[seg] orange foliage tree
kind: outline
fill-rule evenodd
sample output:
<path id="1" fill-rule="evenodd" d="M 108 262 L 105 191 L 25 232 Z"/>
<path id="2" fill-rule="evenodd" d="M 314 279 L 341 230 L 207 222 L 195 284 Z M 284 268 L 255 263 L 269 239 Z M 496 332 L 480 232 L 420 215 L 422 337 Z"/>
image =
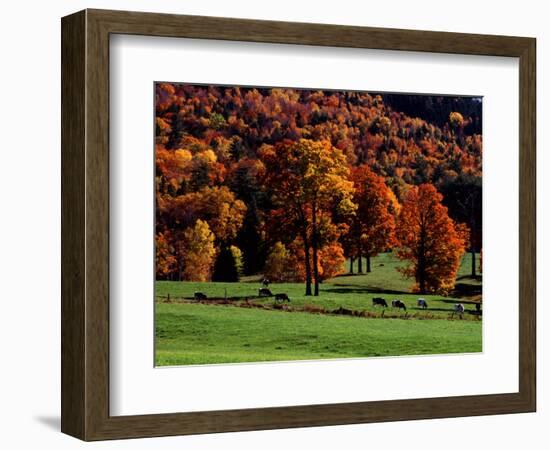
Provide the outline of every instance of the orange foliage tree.
<path id="1" fill-rule="evenodd" d="M 366 257 L 367 267 L 367 272 L 371 272 L 370 258 L 392 247 L 395 243 L 395 215 L 398 206 L 393 192 L 386 186 L 384 178 L 371 171 L 367 164 L 352 169 L 351 174 L 355 189 L 353 200 L 357 205 L 357 209 L 351 224 L 349 234 L 349 240 L 351 248 L 351 257 L 358 257 L 358 271 L 362 273 L 362 256 Z"/>
<path id="2" fill-rule="evenodd" d="M 200 258 L 200 245 L 204 245 L 204 255 L 207 260 L 211 257 L 210 238 L 214 249 L 227 245 L 234 241 L 241 227 L 246 211 L 246 205 L 240 200 L 236 199 L 234 194 L 226 186 L 216 187 L 203 187 L 199 191 L 173 197 L 169 195 L 157 195 L 157 220 L 162 223 L 169 224 L 164 230 L 157 225 L 156 243 L 157 253 L 157 266 L 156 270 L 158 279 L 169 279 L 201 281 L 209 280 L 210 270 L 205 268 L 201 261 L 197 262 L 197 269 L 192 269 L 189 259 Z M 207 239 L 199 237 L 200 233 L 208 235 Z M 188 252 L 196 252 L 189 256 Z"/>
<path id="3" fill-rule="evenodd" d="M 171 233 L 168 231 L 164 233 L 157 233 L 155 239 L 156 261 L 156 268 L 157 276 L 164 277 L 168 276 L 176 269 L 177 263 L 177 259 L 174 255 L 175 250 L 171 242 Z"/>
<path id="4" fill-rule="evenodd" d="M 396 232 L 400 247 L 397 253 L 398 258 L 411 262 L 408 266 L 399 270 L 407 276 L 414 277 L 416 281 L 415 290 L 421 293 L 436 293 L 447 294 L 454 286 L 456 276 L 468 239 L 468 231 L 465 225 L 455 223 L 448 215 L 447 208 L 441 204 L 443 197 L 432 184 L 424 184 L 410 188 L 405 197 L 397 223 Z"/>
<path id="5" fill-rule="evenodd" d="M 317 266 L 317 273 L 320 281 L 332 278 L 344 272 L 345 257 L 342 246 L 338 242 L 335 241 L 324 244 L 318 251 Z M 304 281 L 306 278 L 306 260 L 303 244 L 300 237 L 289 245 L 289 252 L 288 265 L 293 268 L 291 274 L 292 281 Z M 310 251 L 309 259 L 311 260 L 312 256 Z"/>
<path id="6" fill-rule="evenodd" d="M 206 221 L 218 241 L 229 242 L 235 238 L 241 226 L 246 210 L 245 203 L 236 198 L 233 192 L 227 186 L 215 187 L 205 187 L 198 191 L 174 197 L 165 196 L 157 199 L 158 211 L 166 222 L 185 228 L 194 224 L 198 218 Z"/>
<path id="7" fill-rule="evenodd" d="M 323 247 L 320 252 L 319 263 L 319 270 L 321 279 L 324 280 L 332 278 L 344 272 L 345 257 L 342 246 L 337 241 Z"/>
<path id="8" fill-rule="evenodd" d="M 354 205 L 352 201 L 353 185 L 348 179 L 349 169 L 345 156 L 342 151 L 332 146 L 329 141 L 317 141 L 302 139 L 296 142 L 285 140 L 273 146 L 264 145 L 259 152 L 266 169 L 265 183 L 272 191 L 274 203 L 284 207 L 291 218 L 303 245 L 306 280 L 306 295 L 312 295 L 311 285 L 314 281 L 314 295 L 319 295 L 319 285 L 321 278 L 319 271 L 319 253 L 323 239 L 322 230 L 328 216 L 326 212 L 334 208 L 341 211 L 354 211 Z M 311 261 L 309 257 L 311 250 Z"/>

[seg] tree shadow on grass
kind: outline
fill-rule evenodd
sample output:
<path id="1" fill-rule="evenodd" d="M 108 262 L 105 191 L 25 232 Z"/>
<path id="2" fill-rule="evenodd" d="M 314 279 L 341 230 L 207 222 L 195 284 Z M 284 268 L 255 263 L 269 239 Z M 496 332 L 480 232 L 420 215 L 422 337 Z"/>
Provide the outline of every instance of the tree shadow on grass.
<path id="1" fill-rule="evenodd" d="M 430 307 L 427 309 L 420 308 L 416 307 L 411 307 L 413 308 L 408 308 L 412 311 L 425 312 L 442 312 L 451 314 L 455 311 L 451 308 L 436 308 Z M 465 310 L 465 314 L 469 312 L 469 310 Z"/>
<path id="2" fill-rule="evenodd" d="M 408 309 L 412 311 L 424 312 L 428 313 L 429 312 L 445 312 L 452 313 L 453 311 L 452 309 L 442 308 L 436 308 L 430 307 L 426 309 L 417 307 L 412 307 Z"/>
<path id="3" fill-rule="evenodd" d="M 478 282 L 482 282 L 482 276 L 480 275 L 473 276 L 469 275 L 463 275 L 456 278 L 457 281 L 462 280 L 471 280 Z"/>
<path id="4" fill-rule="evenodd" d="M 343 284 L 334 284 L 335 287 L 331 288 L 327 288 L 323 289 L 323 292 L 336 293 L 346 294 L 350 293 L 365 294 L 378 294 L 397 295 L 410 294 L 410 292 L 404 291 L 395 290 L 373 287 L 359 286 L 355 285 Z"/>
<path id="5" fill-rule="evenodd" d="M 463 298 L 458 299 L 454 298 L 456 299 L 444 299 L 436 300 L 445 303 L 450 303 L 455 304 L 460 303 L 464 304 L 473 305 L 480 303 L 479 301 L 469 300 L 461 299 Z"/>
<path id="6" fill-rule="evenodd" d="M 456 283 L 452 294 L 459 296 L 470 296 L 481 295 L 482 291 L 482 285 L 475 285 L 463 283 Z"/>

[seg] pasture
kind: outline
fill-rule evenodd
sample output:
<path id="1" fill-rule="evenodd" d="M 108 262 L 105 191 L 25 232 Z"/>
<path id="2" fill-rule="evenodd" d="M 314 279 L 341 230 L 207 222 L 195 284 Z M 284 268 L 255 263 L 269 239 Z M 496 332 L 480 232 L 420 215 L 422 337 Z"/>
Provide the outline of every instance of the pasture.
<path id="1" fill-rule="evenodd" d="M 410 292 L 412 281 L 401 276 L 395 269 L 401 263 L 390 252 L 372 259 L 372 273 L 340 276 L 322 283 L 319 297 L 306 297 L 304 283 L 274 283 L 269 287 L 273 294 L 286 293 L 291 298 L 290 307 L 293 312 L 268 309 L 276 304 L 272 298 L 258 298 L 261 277 L 244 278 L 238 283 L 156 282 L 156 365 L 177 365 L 357 357 L 433 354 L 481 351 L 481 317 L 473 313 L 481 292 L 481 280 L 470 278 L 470 256 L 465 254 L 457 280 L 457 290 L 447 297 L 424 295 L 429 307 L 426 311 L 417 308 L 416 301 L 419 296 Z M 384 319 L 382 307 L 372 305 L 372 297 L 384 297 L 391 306 L 391 300 L 398 299 L 405 303 L 408 311 L 386 309 Z M 227 299 L 229 304 L 192 304 L 193 293 L 198 291 L 203 292 L 210 298 Z M 312 313 L 320 309 L 329 312 L 339 308 L 366 313 L 369 317 L 354 317 Z M 452 316 L 453 305 L 459 302 L 464 304 L 466 312 L 462 318 Z M 235 307 L 247 301 L 263 305 L 267 309 Z"/>

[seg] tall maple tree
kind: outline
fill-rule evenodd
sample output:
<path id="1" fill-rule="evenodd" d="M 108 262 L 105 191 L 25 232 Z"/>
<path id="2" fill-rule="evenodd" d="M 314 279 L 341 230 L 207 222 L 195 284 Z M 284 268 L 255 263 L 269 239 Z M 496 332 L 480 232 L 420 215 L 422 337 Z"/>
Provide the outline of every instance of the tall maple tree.
<path id="1" fill-rule="evenodd" d="M 397 255 L 400 259 L 409 261 L 409 266 L 400 269 L 404 275 L 416 278 L 415 290 L 421 293 L 439 293 L 446 294 L 453 288 L 460 262 L 468 241 L 468 231 L 465 225 L 456 223 L 449 217 L 447 208 L 442 204 L 443 197 L 432 184 L 423 184 L 418 186 L 411 187 L 405 196 L 397 223 L 396 234 L 400 244 Z"/>
<path id="2" fill-rule="evenodd" d="M 351 224 L 349 241 L 352 249 L 352 255 L 358 258 L 359 265 L 358 270 L 362 273 L 362 257 L 366 258 L 367 272 L 371 272 L 370 258 L 385 250 L 392 248 L 395 243 L 395 216 L 396 210 L 395 197 L 390 189 L 386 185 L 383 177 L 377 175 L 365 164 L 352 169 L 351 174 L 355 189 L 353 200 L 357 205 L 357 209 Z"/>
<path id="3" fill-rule="evenodd" d="M 288 214 L 292 219 L 298 235 L 302 241 L 305 255 L 306 295 L 312 295 L 311 284 L 314 283 L 314 296 L 319 295 L 319 285 L 321 278 L 319 271 L 319 252 L 323 238 L 323 229 L 331 229 L 325 225 L 328 217 L 325 212 L 336 206 L 337 210 L 353 212 L 355 206 L 352 201 L 353 185 L 348 179 L 349 169 L 345 156 L 342 151 L 332 146 L 329 141 L 317 141 L 302 139 L 296 142 L 285 140 L 273 146 L 263 146 L 259 153 L 266 168 L 266 184 L 272 190 L 274 202 L 284 207 Z M 311 250 L 311 261 L 309 257 Z"/>

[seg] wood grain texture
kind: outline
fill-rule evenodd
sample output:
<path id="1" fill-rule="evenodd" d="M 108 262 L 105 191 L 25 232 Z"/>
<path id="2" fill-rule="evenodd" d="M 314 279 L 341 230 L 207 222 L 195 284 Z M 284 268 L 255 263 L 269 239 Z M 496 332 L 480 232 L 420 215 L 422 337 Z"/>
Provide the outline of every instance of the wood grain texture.
<path id="1" fill-rule="evenodd" d="M 309 24 L 98 10 L 87 10 L 62 19 L 63 54 L 62 201 L 62 430 L 84 440 L 110 439 L 298 427 L 524 412 L 534 411 L 536 403 L 535 262 L 536 240 L 535 215 L 535 39 L 527 38 Z M 520 262 L 520 315 L 519 392 L 505 394 L 269 408 L 117 417 L 109 417 L 109 35 L 113 33 L 273 43 L 518 57 L 520 61 Z"/>
<path id="2" fill-rule="evenodd" d="M 62 198 L 61 210 L 62 250 L 62 276 L 61 280 L 62 294 L 61 352 L 62 356 L 61 379 L 62 386 L 61 431 L 82 438 L 85 428 L 83 412 L 86 406 L 85 401 L 85 318 L 84 310 L 85 298 L 85 210 L 84 206 L 85 190 L 84 160 L 85 156 L 85 67 L 84 63 L 85 39 L 85 12 L 80 12 L 62 19 L 62 128 L 61 132 L 62 152 L 61 168 L 62 176 L 61 190 Z"/>
<path id="3" fill-rule="evenodd" d="M 90 18 L 100 21 L 113 33 L 155 36 L 178 37 L 288 44 L 412 51 L 468 54 L 473 55 L 520 56 L 529 38 L 472 34 L 349 26 L 256 20 L 134 12 L 97 10 L 87 10 Z"/>
<path id="4" fill-rule="evenodd" d="M 86 254 L 87 274 L 85 286 L 87 299 L 86 306 L 86 367 L 88 376 L 86 380 L 86 439 L 90 438 L 96 430 L 101 428 L 108 418 L 109 348 L 109 94 L 109 34 L 107 30 L 102 29 L 102 22 L 94 19 L 87 13 L 86 68 L 87 77 L 86 88 L 86 196 L 85 201 L 86 213 Z"/>
<path id="5" fill-rule="evenodd" d="M 520 58 L 520 69 L 519 141 L 519 181 L 519 296 L 520 302 L 519 319 L 519 348 L 520 392 L 531 405 L 532 410 L 536 410 L 536 40 L 530 39 Z"/>

